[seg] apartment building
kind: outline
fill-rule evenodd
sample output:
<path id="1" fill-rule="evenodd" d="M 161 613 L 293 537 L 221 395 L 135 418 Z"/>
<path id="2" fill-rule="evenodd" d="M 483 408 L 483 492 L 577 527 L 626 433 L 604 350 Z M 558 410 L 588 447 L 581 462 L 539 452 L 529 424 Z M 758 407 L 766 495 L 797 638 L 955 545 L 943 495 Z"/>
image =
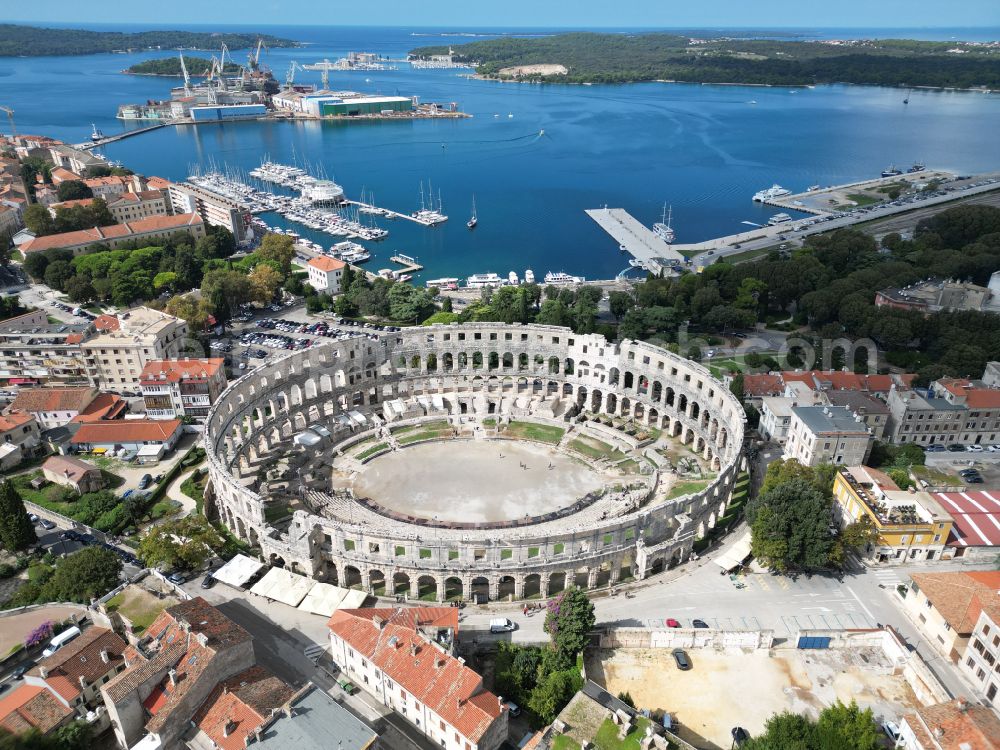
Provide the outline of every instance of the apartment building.
<path id="1" fill-rule="evenodd" d="M 873 468 L 862 466 L 841 467 L 834 479 L 833 494 L 836 502 L 835 512 L 841 526 L 846 526 L 867 517 L 878 532 L 877 542 L 861 553 L 875 563 L 893 564 L 940 559 L 951 534 L 953 518 L 929 492 L 901 491 L 888 475 Z"/>
<path id="2" fill-rule="evenodd" d="M 119 746 L 132 749 L 140 740 L 151 750 L 175 748 L 191 726 L 191 721 L 219 684 L 253 667 L 255 662 L 251 637 L 246 631 L 198 596 L 165 609 L 147 630 L 143 639 L 124 651 L 125 668 L 100 688 Z"/>
<path id="3" fill-rule="evenodd" d="M 109 210 L 116 221 L 120 224 L 129 223 L 156 216 L 165 216 L 170 213 L 166 196 L 161 190 L 147 190 L 138 192 L 127 192 L 108 199 L 107 203 Z"/>
<path id="4" fill-rule="evenodd" d="M 21 385 L 53 382 L 74 385 L 94 385 L 97 381 L 93 365 L 81 348 L 81 342 L 95 332 L 92 324 L 49 324 L 45 311 L 37 310 L 0 322 L 0 380 L 6 380 L 8 384 Z"/>
<path id="5" fill-rule="evenodd" d="M 99 392 L 96 388 L 88 386 L 79 387 L 21 388 L 6 412 L 20 412 L 32 415 L 39 423 L 42 429 L 46 430 L 66 425 L 87 409 L 97 397 Z"/>
<path id="6" fill-rule="evenodd" d="M 307 264 L 308 272 L 308 283 L 319 292 L 335 295 L 341 292 L 341 280 L 346 263 L 342 261 L 326 256 L 320 256 L 310 259 Z"/>
<path id="7" fill-rule="evenodd" d="M 189 183 L 171 183 L 168 188 L 169 201 L 175 214 L 196 214 L 208 225 L 224 227 L 232 233 L 237 244 L 244 244 L 252 238 L 250 227 L 251 216 L 240 204 L 226 197 Z"/>
<path id="8" fill-rule="evenodd" d="M 223 358 L 195 359 L 155 360 L 147 363 L 141 373 L 139 382 L 145 403 L 147 417 L 154 419 L 171 419 L 181 417 L 201 419 L 207 416 L 210 407 L 225 388 L 227 383 Z"/>
<path id="9" fill-rule="evenodd" d="M 75 713 L 57 698 L 55 694 L 47 688 L 23 684 L 7 695 L 0 697 L 0 728 L 12 734 L 19 734 L 33 730 L 43 735 L 47 735 L 72 722 L 76 717 Z"/>
<path id="10" fill-rule="evenodd" d="M 23 244 L 20 249 L 23 253 L 38 252 L 59 248 L 72 250 L 76 256 L 92 245 L 99 244 L 115 249 L 128 244 L 145 242 L 152 243 L 161 242 L 179 235 L 187 235 L 195 241 L 205 236 L 204 222 L 198 214 L 189 213 L 170 216 L 154 216 L 125 223 L 36 237 Z"/>
<path id="11" fill-rule="evenodd" d="M 824 394 L 826 402 L 834 406 L 846 407 L 853 414 L 863 422 L 876 440 L 884 440 L 889 416 L 889 409 L 885 402 L 869 394 L 861 391 L 829 391 Z"/>
<path id="12" fill-rule="evenodd" d="M 62 167 L 82 176 L 91 168 L 108 166 L 106 161 L 85 150 L 77 149 L 63 143 L 57 143 L 49 148 L 49 157 L 56 167 Z"/>
<path id="13" fill-rule="evenodd" d="M 784 450 L 784 459 L 794 459 L 807 466 L 816 466 L 822 463 L 832 463 L 842 465 L 862 465 L 867 458 L 872 444 L 872 435 L 866 425 L 845 407 L 821 406 L 793 406 L 787 441 Z"/>
<path id="14" fill-rule="evenodd" d="M 371 608 L 337 611 L 329 621 L 332 658 L 352 681 L 404 719 L 434 744 L 449 750 L 494 750 L 506 740 L 508 712 L 498 696 L 485 689 L 481 676 L 449 652 L 458 626 L 457 610 L 450 608 Z"/>
<path id="15" fill-rule="evenodd" d="M 984 604 L 974 627 L 969 643 L 959 667 L 977 687 L 980 699 L 987 702 L 996 709 L 1000 709 L 1000 649 L 1000 601 L 996 604 Z"/>
<path id="16" fill-rule="evenodd" d="M 98 333 L 82 342 L 81 349 L 92 362 L 97 381 L 102 390 L 118 392 L 137 393 L 140 389 L 140 376 L 147 363 L 178 357 L 189 331 L 186 322 L 169 314 L 145 307 L 137 307 L 122 313 L 118 317 L 118 328 Z"/>
<path id="17" fill-rule="evenodd" d="M 918 707 L 911 713 L 904 715 L 900 724 L 900 737 L 897 746 L 903 750 L 989 750 L 1000 746 L 1000 718 L 988 707 L 971 704 L 960 698 L 945 703 Z"/>
<path id="18" fill-rule="evenodd" d="M 1000 312 L 1000 272 L 995 272 L 991 277 L 988 288 L 968 282 L 951 279 L 930 278 L 902 288 L 891 287 L 876 291 L 875 306 L 920 312 L 926 314 L 941 311 L 969 310 L 991 312 Z"/>
<path id="19" fill-rule="evenodd" d="M 936 444 L 990 445 L 1000 442 L 1000 389 L 985 382 L 960 379 L 942 379 L 934 382 L 927 391 L 896 389 L 889 394 L 888 407 L 890 411 L 886 432 L 894 443 L 915 443 L 922 446 Z"/>
<path id="20" fill-rule="evenodd" d="M 247 746 L 257 750 L 331 750 L 330 738 L 335 737 L 337 741 L 337 750 L 376 750 L 380 745 L 378 736 L 373 729 L 356 717 L 327 693 L 309 683 L 291 698 L 283 709 L 274 713 L 273 717 L 263 724 L 255 734 L 253 744 Z M 225 746 L 216 740 L 216 747 Z"/>
<path id="21" fill-rule="evenodd" d="M 970 571 L 958 572 L 912 573 L 909 589 L 903 603 L 904 609 L 913 622 L 924 634 L 933 647 L 950 660 L 957 663 L 963 659 L 970 638 L 980 618 L 980 613 L 984 607 L 992 608 L 1000 605 L 1000 571 Z"/>
<path id="22" fill-rule="evenodd" d="M 988 386 L 983 380 L 975 381 L 964 379 L 941 379 L 931 384 L 931 391 L 950 404 L 964 407 L 964 421 L 959 432 L 959 441 L 965 444 L 987 445 L 1000 442 L 1000 388 Z"/>
<path id="23" fill-rule="evenodd" d="M 82 634 L 50 656 L 43 659 L 23 676 L 25 684 L 49 689 L 57 699 L 76 714 L 76 718 L 90 721 L 97 732 L 108 726 L 107 715 L 101 699 L 100 688 L 125 668 L 124 652 L 127 644 L 119 636 L 109 629 L 93 626 L 84 630 Z"/>
<path id="24" fill-rule="evenodd" d="M 22 413 L 12 413 L 0 416 L 0 465 L 5 470 L 17 465 L 25 458 L 35 454 L 41 441 L 41 431 L 37 422 L 31 415 Z"/>

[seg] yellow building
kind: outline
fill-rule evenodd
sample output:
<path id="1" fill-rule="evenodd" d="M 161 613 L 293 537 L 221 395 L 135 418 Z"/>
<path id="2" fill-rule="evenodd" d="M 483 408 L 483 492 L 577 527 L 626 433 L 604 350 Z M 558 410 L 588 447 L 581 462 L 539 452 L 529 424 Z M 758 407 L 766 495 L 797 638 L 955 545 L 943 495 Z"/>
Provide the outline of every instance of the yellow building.
<path id="1" fill-rule="evenodd" d="M 836 512 L 841 525 L 845 526 L 867 516 L 878 530 L 878 541 L 862 553 L 873 562 L 893 564 L 939 558 L 951 532 L 953 519 L 930 493 L 912 490 L 902 491 L 887 474 L 865 466 L 841 467 L 835 478 L 833 490 Z"/>

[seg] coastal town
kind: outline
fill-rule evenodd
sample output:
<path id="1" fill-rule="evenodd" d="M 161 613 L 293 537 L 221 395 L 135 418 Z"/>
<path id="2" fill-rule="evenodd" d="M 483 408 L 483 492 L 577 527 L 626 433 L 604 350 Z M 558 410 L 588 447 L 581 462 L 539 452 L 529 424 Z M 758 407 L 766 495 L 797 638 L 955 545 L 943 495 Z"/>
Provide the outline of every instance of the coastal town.
<path id="1" fill-rule="evenodd" d="M 156 174 L 103 148 L 118 141 L 91 123 L 91 139 L 72 143 L 5 106 L 0 142 L 0 745 L 13 749 L 229 750 L 283 748 L 357 750 L 826 750 L 989 750 L 1000 745 L 1000 162 L 973 173 L 916 163 L 795 191 L 775 183 L 744 200 L 771 217 L 742 232 L 680 243 L 672 204 L 648 227 L 625 208 L 578 206 L 599 247 L 610 239 L 630 273 L 592 280 L 552 265 L 445 277 L 442 256 L 380 250 L 405 231 L 433 236 L 449 225 L 475 237 L 481 214 L 448 218 L 438 181 L 417 179 L 419 204 L 389 208 L 360 184 L 352 197 L 319 160 L 284 163 L 258 149 L 248 170 L 207 158 L 183 173 Z M 323 77 L 320 86 L 297 83 L 294 63 L 281 85 L 266 67 L 262 36 L 237 66 L 227 46 L 194 76 L 183 49 L 175 56 L 184 82 L 165 100 L 121 105 L 117 118 L 144 123 L 119 135 L 140 143 L 146 128 L 271 118 L 317 121 L 464 118 L 458 106 L 338 89 L 328 76 L 467 67 L 460 50 L 334 55 L 303 67 Z M 141 76 L 173 75 L 174 55 L 159 49 Z M 525 62 L 516 75 L 555 75 L 546 65 Z"/>

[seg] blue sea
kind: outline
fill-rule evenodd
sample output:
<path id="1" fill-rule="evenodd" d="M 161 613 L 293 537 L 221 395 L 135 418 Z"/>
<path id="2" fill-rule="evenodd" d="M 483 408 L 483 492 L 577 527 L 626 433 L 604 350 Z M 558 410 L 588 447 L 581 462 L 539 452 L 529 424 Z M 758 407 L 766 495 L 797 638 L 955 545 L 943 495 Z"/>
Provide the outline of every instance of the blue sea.
<path id="1" fill-rule="evenodd" d="M 1000 94 L 914 90 L 904 106 L 904 90 L 838 85 L 801 89 L 654 83 L 605 86 L 510 84 L 470 80 L 462 70 L 413 70 L 403 64 L 395 71 L 331 73 L 331 88 L 420 97 L 421 101 L 454 102 L 474 117 L 465 120 L 335 123 L 237 123 L 160 129 L 106 147 L 106 155 L 140 172 L 180 180 L 194 170 L 215 167 L 246 171 L 269 159 L 303 165 L 338 180 L 352 198 L 373 193 L 376 203 L 407 213 L 419 207 L 421 185 L 432 185 L 451 221 L 431 230 L 403 221 L 383 222 L 391 237 L 371 246 L 373 270 L 389 266 L 388 257 L 399 251 L 418 258 L 426 269 L 417 279 L 485 272 L 562 271 L 594 278 L 610 278 L 628 265 L 616 245 L 583 211 L 605 205 L 625 208 L 648 225 L 659 220 L 664 203 L 671 205 L 678 242 L 696 242 L 764 222 L 774 211 L 751 202 L 751 194 L 776 182 L 794 190 L 873 177 L 891 163 L 903 168 L 918 160 L 931 167 L 970 173 L 1000 169 Z M 94 124 L 108 134 L 124 128 L 114 117 L 119 104 L 167 97 L 176 80 L 123 75 L 120 71 L 138 61 L 175 53 L 144 52 L 56 58 L 0 58 L 0 101 L 14 109 L 18 131 L 43 133 L 72 142 L 86 140 Z M 292 61 L 302 64 L 364 50 L 399 58 L 415 46 L 458 43 L 481 37 L 554 33 L 547 29 L 423 29 L 278 26 L 257 30 L 302 41 L 304 48 L 270 50 L 263 60 L 281 80 Z M 998 39 L 1000 29 L 876 30 L 853 29 L 725 30 L 729 33 L 809 39 L 883 36 L 935 39 Z M 474 232 L 465 227 L 474 195 L 480 223 Z M 295 81 L 319 84 L 319 72 L 298 71 Z M 306 230 L 301 233 L 329 246 L 336 239 Z"/>

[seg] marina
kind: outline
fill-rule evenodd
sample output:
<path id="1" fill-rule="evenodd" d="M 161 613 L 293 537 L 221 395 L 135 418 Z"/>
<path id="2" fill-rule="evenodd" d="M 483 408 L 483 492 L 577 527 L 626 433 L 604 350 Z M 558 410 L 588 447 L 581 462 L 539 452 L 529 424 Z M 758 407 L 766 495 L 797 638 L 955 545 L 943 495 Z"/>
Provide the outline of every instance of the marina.
<path id="1" fill-rule="evenodd" d="M 655 274 L 682 264 L 686 257 L 672 247 L 661 234 L 645 226 L 624 209 L 612 209 L 606 207 L 599 209 L 588 209 L 585 213 L 618 242 L 621 250 L 632 255 L 634 260 L 644 269 Z"/>

